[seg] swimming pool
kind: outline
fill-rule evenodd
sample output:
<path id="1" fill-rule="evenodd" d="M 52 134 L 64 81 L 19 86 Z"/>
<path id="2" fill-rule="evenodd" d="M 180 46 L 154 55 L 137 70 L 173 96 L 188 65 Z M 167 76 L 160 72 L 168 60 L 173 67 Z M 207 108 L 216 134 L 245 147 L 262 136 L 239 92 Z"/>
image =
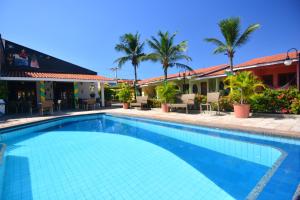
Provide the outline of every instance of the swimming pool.
<path id="1" fill-rule="evenodd" d="M 3 179 L 2 199 L 6 200 L 23 199 L 27 200 L 34 199 L 223 199 L 292 199 L 300 180 L 300 141 L 296 140 L 225 130 L 138 118 L 98 114 L 72 117 L 40 123 L 30 126 L 2 131 L 0 142 L 7 144 L 5 159 L 5 171 Z"/>

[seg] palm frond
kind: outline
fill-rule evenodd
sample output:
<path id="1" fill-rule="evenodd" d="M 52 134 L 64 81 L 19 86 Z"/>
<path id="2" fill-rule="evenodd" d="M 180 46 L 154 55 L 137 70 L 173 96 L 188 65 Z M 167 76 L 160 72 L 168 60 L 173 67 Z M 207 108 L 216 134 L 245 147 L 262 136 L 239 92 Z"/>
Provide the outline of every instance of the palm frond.
<path id="1" fill-rule="evenodd" d="M 226 53 L 228 50 L 226 46 L 219 46 L 215 49 L 214 49 L 213 53 L 216 54 L 222 53 Z"/>
<path id="2" fill-rule="evenodd" d="M 161 57 L 160 54 L 155 53 L 151 53 L 149 54 L 148 54 L 144 56 L 141 58 L 143 62 L 144 61 L 148 61 L 149 60 L 155 62 L 160 61 Z"/>
<path id="3" fill-rule="evenodd" d="M 119 69 L 120 68 L 127 62 L 131 60 L 131 56 L 123 56 L 125 57 L 121 57 L 115 60 L 114 63 L 118 64 Z"/>
<path id="4" fill-rule="evenodd" d="M 250 36 L 253 32 L 259 28 L 260 28 L 260 24 L 252 24 L 254 25 L 250 25 L 240 37 L 237 41 L 235 45 L 237 46 L 237 47 L 242 45 L 245 44 L 248 40 Z"/>
<path id="5" fill-rule="evenodd" d="M 225 46 L 225 44 L 221 41 L 215 38 L 208 38 L 204 39 L 207 43 L 208 42 L 215 44 L 217 46 Z"/>
<path id="6" fill-rule="evenodd" d="M 220 21 L 219 26 L 222 34 L 225 39 L 228 46 L 233 46 L 236 42 L 239 36 L 240 30 L 240 19 L 237 17 L 233 17 L 231 18 L 225 19 Z"/>
<path id="7" fill-rule="evenodd" d="M 180 63 L 170 63 L 170 66 L 173 67 L 174 66 L 178 68 L 183 69 L 190 71 L 194 71 L 193 70 L 190 66 Z"/>

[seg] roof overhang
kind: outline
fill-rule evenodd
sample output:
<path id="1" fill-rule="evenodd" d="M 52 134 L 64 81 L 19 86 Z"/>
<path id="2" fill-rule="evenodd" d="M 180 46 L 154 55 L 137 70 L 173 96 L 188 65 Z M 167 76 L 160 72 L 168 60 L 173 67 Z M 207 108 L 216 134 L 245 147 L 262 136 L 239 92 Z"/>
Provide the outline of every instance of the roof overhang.
<path id="1" fill-rule="evenodd" d="M 45 81 L 62 82 L 111 82 L 109 81 L 94 80 L 78 79 L 63 79 L 47 78 L 38 78 L 22 77 L 0 77 L 0 80 L 11 81 Z"/>
<path id="2" fill-rule="evenodd" d="M 20 71 L 22 72 L 10 71 L 12 72 L 8 72 L 1 74 L 0 79 L 0 80 L 11 81 L 44 81 L 65 82 L 95 82 L 108 83 L 113 82 L 113 80 L 108 78 L 96 75 L 82 74 L 73 74 L 53 73 L 48 73 L 32 72 Z"/>
<path id="3" fill-rule="evenodd" d="M 221 75 L 210 76 L 200 77 L 193 80 L 204 80 L 216 78 L 226 77 L 228 75 L 224 74 L 219 74 Z"/>
<path id="4" fill-rule="evenodd" d="M 256 68 L 261 67 L 275 65 L 280 64 L 284 64 L 284 60 L 280 60 L 282 61 L 278 61 L 272 62 L 264 63 L 253 65 L 245 66 L 241 67 L 237 67 L 233 69 L 234 71 L 246 69 Z M 298 59 L 293 59 L 292 61 L 293 63 L 298 61 Z"/>

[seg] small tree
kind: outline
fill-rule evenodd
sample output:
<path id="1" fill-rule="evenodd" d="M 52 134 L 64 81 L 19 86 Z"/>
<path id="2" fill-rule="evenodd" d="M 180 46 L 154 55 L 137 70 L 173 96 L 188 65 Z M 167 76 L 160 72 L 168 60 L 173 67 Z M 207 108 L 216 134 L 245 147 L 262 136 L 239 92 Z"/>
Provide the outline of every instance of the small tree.
<path id="1" fill-rule="evenodd" d="M 263 83 L 255 76 L 254 76 L 252 72 L 248 71 L 244 71 L 234 75 L 228 76 L 225 80 L 225 88 L 231 89 L 230 90 L 229 97 L 235 102 L 241 104 L 248 104 L 251 98 L 256 92 L 259 87 L 265 87 Z"/>
<path id="2" fill-rule="evenodd" d="M 118 91 L 117 95 L 119 99 L 122 103 L 129 103 L 131 99 L 131 92 L 130 87 L 126 84 L 124 84 L 120 87 L 122 88 Z"/>
<path id="3" fill-rule="evenodd" d="M 179 92 L 176 88 L 174 84 L 170 83 L 167 83 L 160 85 L 156 87 L 157 94 L 162 104 L 170 103 L 174 101 L 176 96 Z"/>

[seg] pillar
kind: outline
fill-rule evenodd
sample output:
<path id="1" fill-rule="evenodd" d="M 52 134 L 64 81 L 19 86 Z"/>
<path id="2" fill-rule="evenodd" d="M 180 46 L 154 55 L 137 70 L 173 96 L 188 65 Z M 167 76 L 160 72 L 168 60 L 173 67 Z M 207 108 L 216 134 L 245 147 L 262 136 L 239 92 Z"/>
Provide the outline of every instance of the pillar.
<path id="1" fill-rule="evenodd" d="M 102 82 L 100 83 L 101 91 L 101 106 L 104 107 L 105 107 L 105 97 L 104 94 L 105 96 L 104 87 L 104 83 Z"/>

